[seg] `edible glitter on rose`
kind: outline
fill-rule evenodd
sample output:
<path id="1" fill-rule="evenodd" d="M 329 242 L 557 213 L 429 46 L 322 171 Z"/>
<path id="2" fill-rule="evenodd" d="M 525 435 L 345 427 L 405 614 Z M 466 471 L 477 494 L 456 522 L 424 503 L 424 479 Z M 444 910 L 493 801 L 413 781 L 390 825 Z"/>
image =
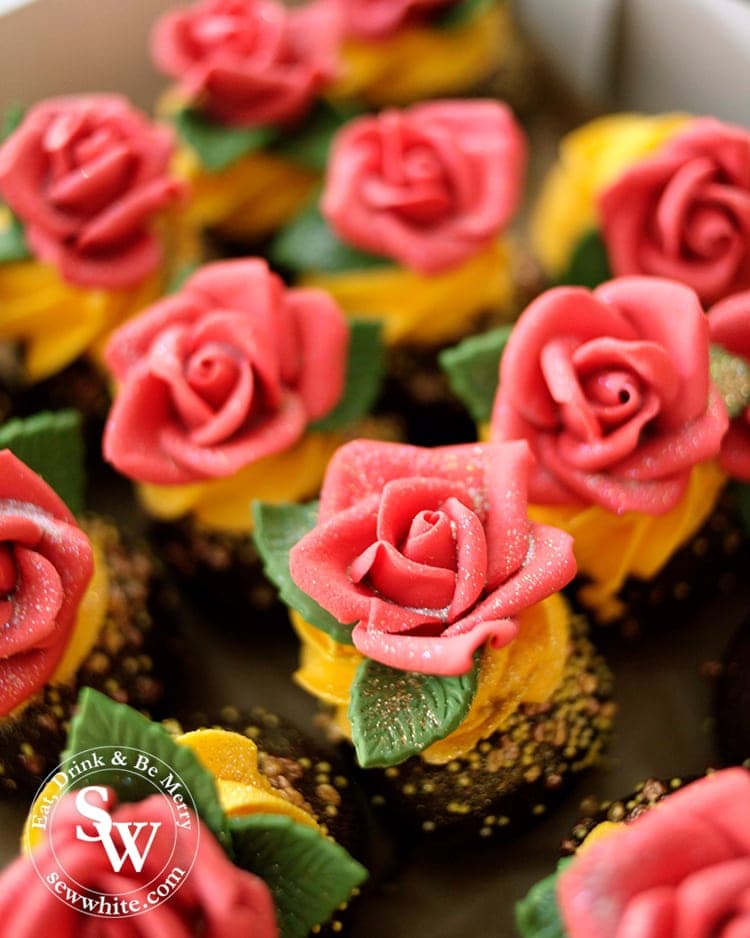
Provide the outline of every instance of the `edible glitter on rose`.
<path id="1" fill-rule="evenodd" d="M 559 590 L 576 575 L 571 538 L 560 530 L 528 520 L 526 484 L 532 457 L 525 443 L 470 445 L 429 449 L 360 439 L 341 448 L 330 463 L 322 490 L 318 525 L 291 549 L 290 570 L 295 583 L 341 623 L 352 624 L 352 642 L 361 654 L 394 668 L 438 675 L 460 675 L 472 669 L 474 652 L 488 641 L 500 648 L 517 636 L 521 612 Z M 435 522 L 423 531 L 425 517 Z"/>

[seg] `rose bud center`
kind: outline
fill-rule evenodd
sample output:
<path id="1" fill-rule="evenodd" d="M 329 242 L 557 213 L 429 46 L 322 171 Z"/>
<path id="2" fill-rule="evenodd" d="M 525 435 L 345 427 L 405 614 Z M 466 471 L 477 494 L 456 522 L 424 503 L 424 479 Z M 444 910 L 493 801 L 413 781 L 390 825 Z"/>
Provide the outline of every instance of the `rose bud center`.
<path id="1" fill-rule="evenodd" d="M 608 370 L 589 375 L 582 379 L 582 390 L 591 409 L 604 431 L 620 426 L 638 412 L 641 406 L 643 397 L 641 384 L 637 377 L 631 373 L 620 370 Z"/>
<path id="2" fill-rule="evenodd" d="M 393 113 L 387 121 L 384 117 L 379 168 L 379 175 L 374 174 L 364 182 L 363 193 L 372 207 L 384 211 L 395 211 L 405 220 L 417 226 L 431 226 L 452 212 L 454 202 L 452 188 L 444 167 L 430 142 L 422 139 L 410 129 L 403 126 L 401 115 Z"/>
<path id="3" fill-rule="evenodd" d="M 698 258 L 705 260 L 715 260 L 725 252 L 729 243 L 739 234 L 737 220 L 723 207 L 709 204 L 695 206 L 690 213 L 690 220 L 684 231 L 686 249 Z"/>
<path id="4" fill-rule="evenodd" d="M 240 370 L 241 358 L 236 350 L 223 344 L 215 343 L 201 348 L 190 357 L 185 368 L 185 378 L 192 389 L 215 410 L 220 409 L 235 388 Z"/>
<path id="5" fill-rule="evenodd" d="M 456 499 L 448 499 L 441 508 L 421 511 L 414 516 L 401 545 L 380 538 L 356 558 L 349 568 L 349 575 L 353 582 L 367 586 L 385 599 L 399 605 L 434 611 L 449 610 L 456 590 L 458 563 L 455 523 L 450 516 L 460 509 Z"/>
<path id="6" fill-rule="evenodd" d="M 443 511 L 422 511 L 413 519 L 407 536 L 401 548 L 405 557 L 418 563 L 447 568 L 451 570 L 456 570 L 456 553 L 455 534 L 452 522 Z"/>

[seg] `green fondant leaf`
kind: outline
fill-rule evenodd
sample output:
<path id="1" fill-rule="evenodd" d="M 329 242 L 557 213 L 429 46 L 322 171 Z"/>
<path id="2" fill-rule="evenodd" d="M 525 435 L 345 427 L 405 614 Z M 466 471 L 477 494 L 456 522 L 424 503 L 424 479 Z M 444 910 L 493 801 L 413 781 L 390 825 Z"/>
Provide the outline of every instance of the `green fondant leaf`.
<path id="1" fill-rule="evenodd" d="M 318 503 L 275 505 L 256 501 L 253 505 L 254 528 L 253 535 L 255 543 L 263 561 L 265 573 L 278 589 L 282 601 L 301 615 L 308 623 L 325 632 L 338 642 L 351 645 L 351 626 L 342 625 L 295 584 L 289 572 L 289 550 L 316 525 L 318 513 Z"/>
<path id="2" fill-rule="evenodd" d="M 19 127 L 23 120 L 25 113 L 25 107 L 18 102 L 15 102 L 8 107 L 5 113 L 0 130 L 0 142 L 5 140 Z"/>
<path id="3" fill-rule="evenodd" d="M 559 281 L 561 285 L 574 285 L 583 286 L 591 289 L 612 278 L 612 274 L 605 244 L 598 230 L 592 230 L 584 235 L 574 249 L 567 269 Z"/>
<path id="4" fill-rule="evenodd" d="M 458 0 L 438 16 L 435 24 L 440 28 L 450 29 L 462 26 L 491 7 L 497 0 Z"/>
<path id="5" fill-rule="evenodd" d="M 18 218 L 11 213 L 4 206 L 0 206 L 0 247 L 0 263 L 12 262 L 30 259 L 32 255 L 26 243 L 24 229 Z"/>
<path id="6" fill-rule="evenodd" d="M 203 167 L 210 172 L 218 172 L 228 167 L 241 157 L 266 147 L 278 136 L 278 131 L 269 127 L 243 128 L 230 127 L 213 123 L 209 118 L 195 110 L 187 108 L 177 112 L 174 119 L 180 135 L 196 152 Z"/>
<path id="7" fill-rule="evenodd" d="M 733 488 L 735 493 L 740 514 L 745 531 L 750 535 L 750 485 L 734 481 Z"/>
<path id="8" fill-rule="evenodd" d="M 555 872 L 534 885 L 529 891 L 525 898 L 516 903 L 515 911 L 517 927 L 523 938 L 567 938 L 567 933 L 562 922 L 557 901 L 557 883 L 560 874 L 573 858 L 565 858 L 559 862 Z"/>
<path id="9" fill-rule="evenodd" d="M 277 235 L 270 247 L 269 255 L 273 264 L 295 272 L 325 272 L 330 273 L 393 266 L 391 261 L 358 250 L 339 240 L 320 212 L 317 199 Z"/>
<path id="10" fill-rule="evenodd" d="M 232 850 L 227 820 L 220 805 L 213 777 L 189 747 L 179 745 L 161 725 L 152 722 L 128 706 L 116 702 L 91 688 L 84 688 L 80 693 L 77 713 L 72 719 L 68 735 L 65 757 L 71 758 L 90 750 L 107 747 L 107 767 L 96 773 L 97 784 L 113 786 L 121 801 L 134 802 L 145 799 L 160 789 L 169 795 L 181 794 L 189 808 L 193 800 L 198 814 L 215 835 L 225 850 Z M 158 767 L 151 784 L 141 773 L 132 770 L 140 753 L 153 757 L 152 765 Z M 111 747 L 119 748 L 128 764 L 124 767 L 116 767 Z"/>
<path id="11" fill-rule="evenodd" d="M 377 322 L 361 320 L 352 320 L 350 324 L 350 338 L 345 386 L 342 397 L 337 406 L 327 415 L 311 425 L 309 429 L 315 431 L 327 431 L 347 426 L 364 416 L 369 412 L 379 392 L 384 372 L 384 362 L 383 347 L 381 338 L 382 326 Z"/>
<path id="12" fill-rule="evenodd" d="M 336 106 L 327 101 L 321 100 L 301 127 L 281 135 L 271 149 L 293 161 L 317 172 L 322 172 L 326 169 L 331 141 L 333 137 L 342 126 L 361 112 L 357 108 Z"/>
<path id="13" fill-rule="evenodd" d="M 721 395 L 730 417 L 734 418 L 740 415 L 750 404 L 750 363 L 742 357 L 731 353 L 719 345 L 713 344 L 710 348 L 710 367 L 711 377 Z"/>
<path id="14" fill-rule="evenodd" d="M 368 658 L 360 664 L 351 688 L 349 715 L 358 763 L 362 768 L 385 767 L 398 764 L 421 752 L 434 742 L 444 738 L 456 728 L 466 716 L 476 693 L 479 655 L 474 666 L 467 674 L 455 677 L 435 676 L 393 669 Z"/>
<path id="15" fill-rule="evenodd" d="M 52 487 L 74 514 L 80 514 L 84 507 L 84 447 L 81 430 L 81 416 L 74 410 L 64 410 L 56 412 L 42 412 L 28 418 L 11 420 L 0 427 L 0 449 L 9 449 Z"/>
<path id="16" fill-rule="evenodd" d="M 265 880 L 273 895 L 281 938 L 306 938 L 314 926 L 325 924 L 334 914 L 338 907 L 349 900 L 353 891 L 364 882 L 368 875 L 366 869 L 356 861 L 340 846 L 316 830 L 281 815 L 258 814 L 230 819 L 236 864 Z"/>
<path id="17" fill-rule="evenodd" d="M 480 335 L 469 337 L 454 347 L 443 351 L 439 356 L 440 365 L 446 373 L 452 390 L 466 407 L 477 423 L 486 423 L 491 417 L 494 400 L 498 385 L 499 364 L 505 347 L 512 331 L 512 325 L 506 325 Z"/>

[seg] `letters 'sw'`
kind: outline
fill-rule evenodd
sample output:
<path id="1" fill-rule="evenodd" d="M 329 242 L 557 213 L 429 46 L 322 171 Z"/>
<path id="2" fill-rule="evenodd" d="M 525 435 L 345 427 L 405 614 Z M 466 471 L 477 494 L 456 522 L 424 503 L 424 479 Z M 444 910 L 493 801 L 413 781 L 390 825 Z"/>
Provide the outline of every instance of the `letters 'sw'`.
<path id="1" fill-rule="evenodd" d="M 96 835 L 88 835 L 81 825 L 76 825 L 75 837 L 79 840 L 89 842 L 101 841 L 113 871 L 118 874 L 128 858 L 136 873 L 141 872 L 153 844 L 156 833 L 162 822 L 114 822 L 109 813 L 102 808 L 90 802 L 87 797 L 89 793 L 96 793 L 103 803 L 107 804 L 109 793 L 105 787 L 97 786 L 87 786 L 79 791 L 76 797 L 76 808 L 81 815 L 91 820 L 96 831 Z M 123 848 L 120 854 L 112 836 L 113 827 L 117 831 Z M 141 848 L 139 843 L 146 837 L 145 845 Z"/>

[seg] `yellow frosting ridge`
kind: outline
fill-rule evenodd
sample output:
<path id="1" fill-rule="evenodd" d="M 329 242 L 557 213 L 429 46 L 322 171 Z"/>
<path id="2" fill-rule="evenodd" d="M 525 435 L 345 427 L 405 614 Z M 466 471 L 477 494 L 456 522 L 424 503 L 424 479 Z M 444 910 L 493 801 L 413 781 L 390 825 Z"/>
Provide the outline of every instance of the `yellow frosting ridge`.
<path id="1" fill-rule="evenodd" d="M 501 0 L 459 26 L 442 29 L 423 27 L 403 29 L 393 36 L 379 41 L 349 40 L 343 46 L 344 72 L 328 95 L 335 99 L 358 98 L 373 106 L 404 105 L 427 98 L 464 92 L 487 77 L 501 62 L 504 50 L 511 48 L 516 36 L 511 17 L 510 4 Z"/>
<path id="2" fill-rule="evenodd" d="M 184 148 L 178 153 L 175 163 L 175 173 L 191 185 L 191 198 L 185 210 L 185 224 L 197 228 L 210 228 L 230 237 L 258 240 L 268 236 L 290 221 L 311 198 L 320 179 L 318 174 L 281 156 L 258 151 L 241 157 L 223 170 L 212 172 L 205 170 L 193 150 Z"/>
<path id="3" fill-rule="evenodd" d="M 561 141 L 558 160 L 547 176 L 533 213 L 531 224 L 532 246 L 549 276 L 559 276 L 566 269 L 575 246 L 587 231 L 597 226 L 597 195 L 633 164 L 653 153 L 683 129 L 690 118 L 682 113 L 651 116 L 634 113 L 624 113 L 604 116 L 588 123 L 569 134 Z"/>
<path id="4" fill-rule="evenodd" d="M 258 751 L 254 742 L 244 735 L 218 728 L 195 730 L 177 737 L 176 742 L 191 749 L 216 780 L 218 794 L 223 809 L 229 816 L 236 816 L 260 813 L 282 815 L 319 830 L 319 826 L 310 813 L 286 800 L 273 787 L 258 766 Z"/>
<path id="5" fill-rule="evenodd" d="M 65 683 L 72 678 L 95 645 L 105 619 L 109 603 L 109 577 L 106 564 L 101 547 L 94 536 L 91 541 L 93 550 L 94 568 L 92 576 L 79 607 L 72 636 L 67 648 L 62 658 L 50 679 L 50 683 Z"/>
<path id="6" fill-rule="evenodd" d="M 254 462 L 228 478 L 203 481 L 186 485 L 164 486 L 143 483 L 138 486 L 139 498 L 150 515 L 161 520 L 172 521 L 191 513 L 198 522 L 209 528 L 239 533 L 251 531 L 253 526 L 251 510 L 252 501 L 256 499 L 272 503 L 303 500 L 317 491 L 329 460 L 345 438 L 339 433 L 308 433 L 289 449 Z"/>
<path id="7" fill-rule="evenodd" d="M 477 692 L 467 717 L 450 735 L 429 747 L 420 755 L 429 763 L 444 764 L 472 750 L 481 741 L 500 729 L 522 702 L 540 703 L 549 699 L 561 681 L 568 648 L 570 610 L 561 594 L 555 594 L 521 613 L 519 636 L 502 650 L 485 646 L 482 657 Z M 302 643 L 299 668 L 294 676 L 295 681 L 307 691 L 323 701 L 336 707 L 335 721 L 342 733 L 351 739 L 351 729 L 347 714 L 351 686 L 357 669 L 364 657 L 353 647 L 341 644 L 303 620 L 296 612 L 290 611 L 291 621 Z"/>
<path id="8" fill-rule="evenodd" d="M 594 609 L 599 620 L 605 622 L 613 620 L 625 611 L 623 603 L 617 596 L 627 577 L 632 575 L 644 580 L 652 579 L 678 550 L 696 533 L 709 517 L 726 481 L 726 476 L 714 461 L 699 464 L 692 470 L 687 491 L 681 502 L 666 514 L 654 516 L 633 512 L 617 515 L 597 505 L 585 507 L 529 505 L 529 516 L 534 520 L 563 529 L 574 537 L 574 550 L 580 573 L 593 580 L 581 589 L 581 599 L 587 606 Z"/>
<path id="9" fill-rule="evenodd" d="M 176 737 L 176 742 L 191 749 L 203 765 L 214 777 L 220 802 L 226 814 L 230 816 L 239 816 L 251 814 L 272 814 L 286 816 L 297 822 L 319 830 L 319 825 L 310 813 L 286 800 L 276 791 L 258 767 L 258 751 L 254 742 L 241 734 L 217 728 L 195 730 Z M 53 778 L 38 794 L 27 815 L 21 838 L 22 851 L 29 854 L 45 839 L 44 824 L 33 825 L 35 817 L 42 821 L 44 812 L 42 806 L 50 803 L 61 791 Z"/>
<path id="10" fill-rule="evenodd" d="M 165 280 L 174 265 L 197 260 L 198 247 L 180 226 L 178 212 L 165 212 L 158 225 L 166 253 L 163 269 L 157 270 L 134 287 L 122 291 L 79 287 L 62 280 L 54 266 L 31 259 L 0 264 L 0 340 L 22 343 L 26 376 L 32 382 L 40 381 L 60 371 L 81 355 L 87 352 L 100 364 L 104 346 L 111 330 L 162 296 Z M 0 212 L 0 228 L 8 222 Z"/>
<path id="11" fill-rule="evenodd" d="M 493 313 L 509 319 L 513 296 L 512 249 L 508 241 L 495 241 L 460 266 L 437 275 L 427 276 L 399 267 L 388 267 L 331 274 L 317 274 L 304 277 L 303 284 L 328 291 L 351 318 L 378 319 L 383 323 L 385 341 L 389 344 L 412 341 L 423 344 L 437 344 L 457 339 L 465 333 L 482 313 Z"/>
<path id="12" fill-rule="evenodd" d="M 627 827 L 624 822 L 603 821 L 594 827 L 585 838 L 577 850 L 577 855 L 589 848 L 602 839 Z"/>

